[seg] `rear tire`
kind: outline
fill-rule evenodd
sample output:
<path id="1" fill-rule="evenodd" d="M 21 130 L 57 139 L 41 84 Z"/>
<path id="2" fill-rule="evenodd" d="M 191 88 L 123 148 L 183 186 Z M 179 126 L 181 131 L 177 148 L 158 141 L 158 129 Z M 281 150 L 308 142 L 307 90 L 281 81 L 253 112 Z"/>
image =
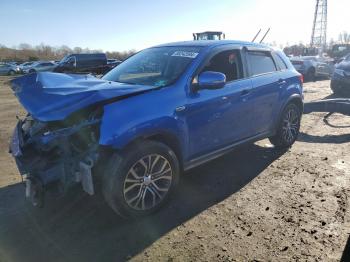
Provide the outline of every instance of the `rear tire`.
<path id="1" fill-rule="evenodd" d="M 334 95 L 338 96 L 347 95 L 345 91 L 344 93 L 344 89 L 342 89 L 340 85 L 339 84 L 339 83 L 332 81 L 331 82 L 331 88 Z"/>
<path id="2" fill-rule="evenodd" d="M 315 70 L 314 68 L 310 68 L 307 72 L 305 76 L 306 81 L 315 82 L 316 78 Z"/>
<path id="3" fill-rule="evenodd" d="M 302 112 L 298 106 L 293 103 L 289 103 L 283 111 L 280 122 L 278 126 L 276 135 L 269 138 L 270 142 L 277 148 L 287 148 L 292 146 L 296 140 L 299 134 L 301 117 Z"/>
<path id="4" fill-rule="evenodd" d="M 157 211 L 166 203 L 178 184 L 180 169 L 178 160 L 174 152 L 168 147 L 161 143 L 153 141 L 145 141 L 129 147 L 121 153 L 116 153 L 111 156 L 109 163 L 104 173 L 102 190 L 106 201 L 114 211 L 123 217 L 129 217 L 134 218 L 148 215 Z"/>

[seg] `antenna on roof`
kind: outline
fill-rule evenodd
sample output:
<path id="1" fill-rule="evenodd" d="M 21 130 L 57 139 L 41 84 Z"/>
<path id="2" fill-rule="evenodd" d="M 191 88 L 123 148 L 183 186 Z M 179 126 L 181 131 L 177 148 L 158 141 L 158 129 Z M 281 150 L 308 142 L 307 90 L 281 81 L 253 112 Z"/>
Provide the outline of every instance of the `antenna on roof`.
<path id="1" fill-rule="evenodd" d="M 254 42 L 260 33 L 261 31 L 261 29 L 259 29 L 259 30 L 253 39 L 252 42 Z"/>
<path id="2" fill-rule="evenodd" d="M 259 43 L 262 43 L 265 38 L 269 32 L 270 30 L 270 28 L 268 28 L 268 29 L 263 37 Z"/>

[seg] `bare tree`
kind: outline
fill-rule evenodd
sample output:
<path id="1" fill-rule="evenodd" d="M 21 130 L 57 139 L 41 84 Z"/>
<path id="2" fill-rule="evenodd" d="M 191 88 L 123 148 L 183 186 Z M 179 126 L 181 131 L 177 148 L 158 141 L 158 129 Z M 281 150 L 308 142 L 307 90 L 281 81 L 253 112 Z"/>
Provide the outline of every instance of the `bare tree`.
<path id="1" fill-rule="evenodd" d="M 62 59 L 66 55 L 72 53 L 91 53 L 102 52 L 102 50 L 92 50 L 88 48 L 75 47 L 72 49 L 65 45 L 58 47 L 54 47 L 47 45 L 43 43 L 34 47 L 26 43 L 20 43 L 17 47 L 9 48 L 5 46 L 0 44 L 0 61 L 19 61 L 50 60 L 58 60 Z M 130 51 L 118 52 L 106 52 L 107 57 L 116 59 L 123 60 L 135 53 L 135 50 L 128 50 Z"/>

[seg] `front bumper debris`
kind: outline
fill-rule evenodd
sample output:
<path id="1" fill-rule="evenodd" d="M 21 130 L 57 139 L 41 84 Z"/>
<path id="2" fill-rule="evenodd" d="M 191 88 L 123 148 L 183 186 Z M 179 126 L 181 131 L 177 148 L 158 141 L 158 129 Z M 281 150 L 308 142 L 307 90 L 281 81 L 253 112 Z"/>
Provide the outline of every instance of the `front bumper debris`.
<path id="1" fill-rule="evenodd" d="M 44 201 L 44 193 L 49 192 L 58 195 L 62 195 L 71 187 L 77 183 L 81 183 L 84 191 L 91 195 L 95 194 L 94 193 L 92 170 L 98 159 L 98 140 L 99 120 L 87 120 L 70 127 L 56 128 L 52 131 L 47 124 L 33 120 L 30 116 L 23 120 L 19 120 L 14 130 L 9 149 L 16 162 L 19 171 L 26 181 L 26 197 L 30 199 L 35 206 L 42 206 Z"/>

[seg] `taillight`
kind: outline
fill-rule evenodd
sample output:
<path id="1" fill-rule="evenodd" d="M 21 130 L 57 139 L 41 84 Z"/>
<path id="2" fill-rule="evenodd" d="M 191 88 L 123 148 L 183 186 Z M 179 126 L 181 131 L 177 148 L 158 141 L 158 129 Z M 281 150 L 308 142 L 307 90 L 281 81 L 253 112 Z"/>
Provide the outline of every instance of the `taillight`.
<path id="1" fill-rule="evenodd" d="M 304 77 L 301 73 L 299 76 L 299 78 L 301 82 L 302 85 L 304 82 Z"/>

